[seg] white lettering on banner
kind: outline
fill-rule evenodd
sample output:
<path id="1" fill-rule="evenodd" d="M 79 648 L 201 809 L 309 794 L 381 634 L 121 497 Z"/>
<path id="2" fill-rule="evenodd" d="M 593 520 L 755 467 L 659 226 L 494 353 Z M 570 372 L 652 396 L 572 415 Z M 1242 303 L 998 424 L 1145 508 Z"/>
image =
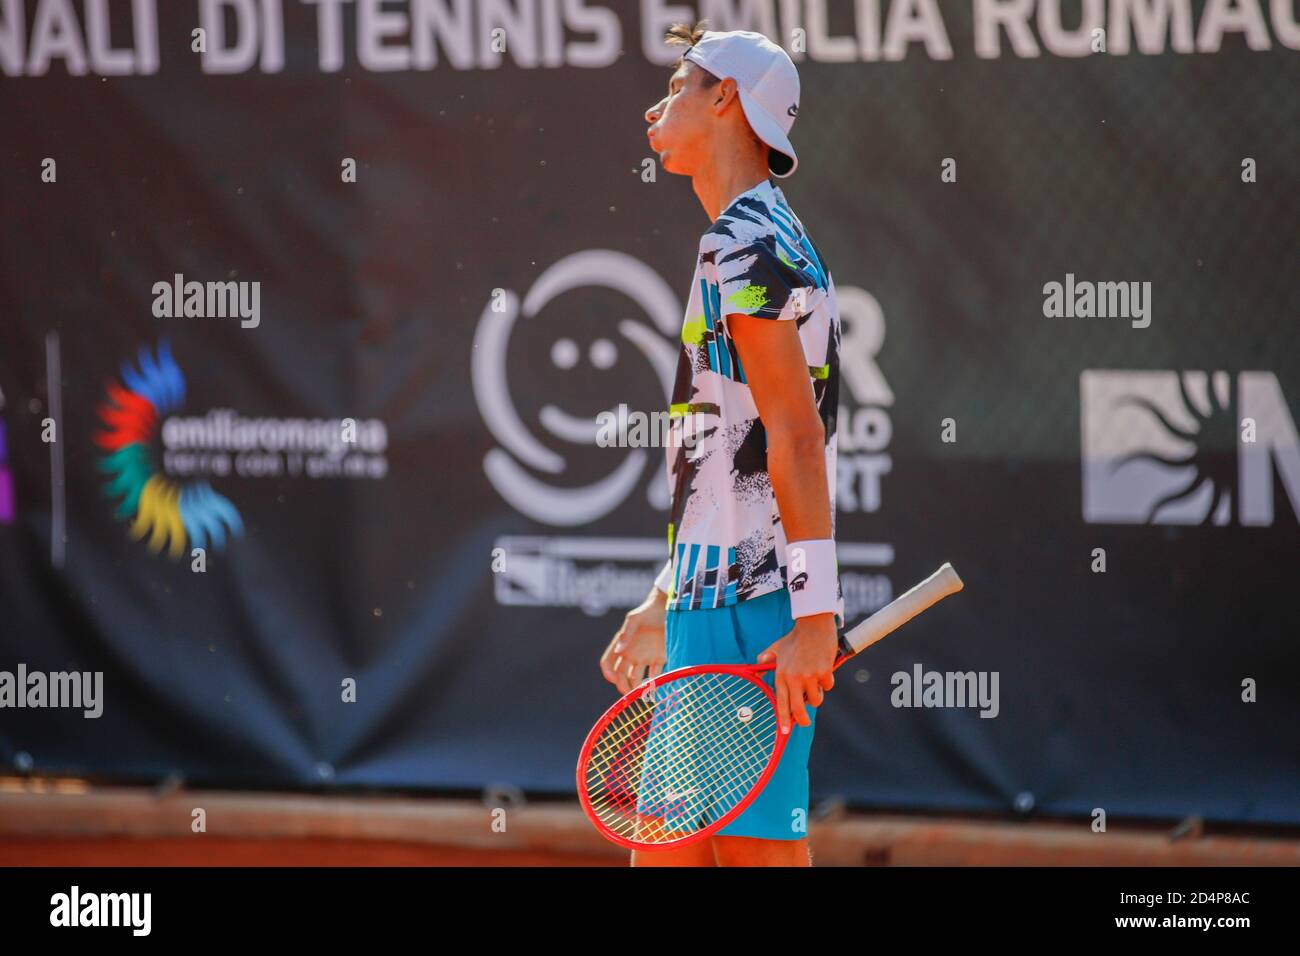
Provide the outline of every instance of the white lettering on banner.
<path id="1" fill-rule="evenodd" d="M 204 74 L 279 73 L 285 68 L 285 6 L 307 9 L 315 34 L 317 69 L 328 74 L 354 64 L 371 72 L 428 71 L 444 65 L 456 70 L 495 69 L 507 62 L 519 69 L 570 67 L 592 69 L 613 66 L 625 50 L 623 5 L 575 0 L 260 0 L 197 0 L 197 24 L 207 39 L 197 61 Z M 1293 0 L 1132 0 L 970 0 L 974 56 L 983 59 L 1088 56 L 1097 54 L 1092 38 L 1104 30 L 1107 55 L 1219 52 L 1223 49 L 1266 51 L 1278 46 L 1300 50 L 1300 23 Z M 700 0 L 695 5 L 666 0 L 641 0 L 637 14 L 625 14 L 629 28 L 640 30 L 639 47 L 645 60 L 666 66 L 681 53 L 663 42 L 664 31 L 673 22 L 707 16 L 714 30 L 753 29 L 773 37 L 791 37 L 798 30 L 804 42 L 790 45 L 793 59 L 827 63 L 902 62 L 920 55 L 936 61 L 955 58 L 940 0 L 844 0 L 843 34 L 831 34 L 829 0 Z M 160 71 L 158 2 L 149 0 L 0 0 L 0 73 L 9 76 L 42 76 L 59 69 L 71 75 L 149 75 Z M 184 4 L 165 4 L 163 14 L 177 17 Z"/>
<path id="2" fill-rule="evenodd" d="M 53 61 L 59 60 L 69 75 L 85 75 L 88 71 L 100 76 L 145 75 L 156 73 L 159 68 L 159 48 L 156 0 L 85 0 L 80 5 L 68 0 L 41 0 L 35 6 L 30 23 L 24 20 L 25 0 L 0 0 L 0 71 L 9 76 L 42 76 L 49 72 Z M 130 30 L 117 37 L 110 36 L 110 12 L 127 4 L 129 8 Z M 84 20 L 78 17 L 78 9 L 84 11 Z"/>
<path id="3" fill-rule="evenodd" d="M 562 67 L 597 68 L 612 65 L 620 56 L 623 29 L 614 11 L 579 0 L 464 0 L 409 0 L 404 9 L 394 4 L 385 6 L 376 0 L 361 0 L 349 5 L 340 0 L 300 0 L 317 8 L 319 67 L 322 72 L 336 72 L 346 65 L 344 16 L 352 16 L 357 40 L 357 61 L 364 69 L 380 72 L 433 69 L 440 64 L 440 54 L 454 70 L 497 69 L 508 59 L 515 67 L 526 69 Z M 499 50 L 492 40 L 498 30 L 505 47 Z M 566 40 L 566 32 L 586 37 Z"/>
<path id="4" fill-rule="evenodd" d="M 647 538 L 560 535 L 552 536 L 502 536 L 493 541 L 493 548 L 506 558 L 493 575 L 496 602 L 504 606 L 575 607 L 592 616 L 605 614 L 612 608 L 630 608 L 642 601 L 664 558 L 663 536 Z M 853 620 L 873 613 L 893 599 L 892 584 L 886 569 L 894 562 L 894 551 L 889 544 L 837 542 L 836 553 L 846 618 Z"/>
<path id="5" fill-rule="evenodd" d="M 283 477 L 381 479 L 389 472 L 385 453 L 388 439 L 386 423 L 376 419 L 355 420 L 355 438 L 348 440 L 341 419 L 245 418 L 231 409 L 212 409 L 204 417 L 171 415 L 162 422 L 163 469 L 170 477 L 223 477 L 231 474 L 247 478 Z"/>
<path id="6" fill-rule="evenodd" d="M 894 403 L 894 394 L 875 360 L 884 342 L 886 327 L 883 311 L 874 296 L 860 288 L 847 286 L 836 290 L 841 319 L 840 374 L 857 407 L 840 406 L 837 417 L 836 511 L 874 513 L 881 509 L 881 478 L 892 471 L 892 459 L 887 451 L 892 435 L 892 422 L 887 408 Z"/>
<path id="7" fill-rule="evenodd" d="M 256 62 L 262 73 L 279 73 L 283 68 L 284 48 L 281 0 L 199 0 L 199 25 L 205 32 L 208 42 L 201 59 L 203 72 L 211 74 L 241 73 L 250 70 Z M 228 13 L 232 14 L 235 28 L 228 37 L 225 29 Z"/>
<path id="8" fill-rule="evenodd" d="M 1248 443 L 1238 439 L 1239 469 L 1240 521 L 1246 526 L 1270 526 L 1274 520 L 1272 479 L 1275 472 L 1279 476 L 1295 514 L 1300 516 L 1300 436 L 1276 376 L 1269 372 L 1243 372 L 1239 377 L 1238 399 L 1240 416 L 1257 422 L 1255 440 Z"/>
<path id="9" fill-rule="evenodd" d="M 1182 53 L 1214 53 L 1222 49 L 1229 34 L 1240 34 L 1248 50 L 1259 51 L 1271 49 L 1269 22 L 1279 45 L 1293 49 L 1300 48 L 1300 29 L 1291 0 L 1209 0 L 1202 6 L 1199 24 L 1193 29 L 1195 7 L 1191 0 L 1082 0 L 1082 22 L 1075 30 L 1063 27 L 1067 13 L 1078 17 L 1079 4 L 1067 4 L 1062 0 L 973 0 L 975 51 L 980 58 L 995 59 L 1002 55 L 1001 38 L 1005 36 L 1015 57 L 1036 58 L 1041 52 L 1030 24 L 1036 22 L 1043 45 L 1050 54 L 1061 56 L 1091 56 L 1089 41 L 1092 30 L 1105 28 L 1109 37 L 1108 56 L 1131 53 L 1130 36 L 1136 37 L 1138 53 L 1156 55 L 1168 51 Z"/>

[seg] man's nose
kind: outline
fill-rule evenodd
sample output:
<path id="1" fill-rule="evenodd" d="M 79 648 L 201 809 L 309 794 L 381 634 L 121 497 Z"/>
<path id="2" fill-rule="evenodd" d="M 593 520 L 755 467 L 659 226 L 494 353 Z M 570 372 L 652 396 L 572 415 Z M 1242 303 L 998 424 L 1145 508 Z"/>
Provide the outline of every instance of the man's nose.
<path id="1" fill-rule="evenodd" d="M 652 124 L 658 120 L 661 114 L 662 101 L 660 101 L 646 111 L 645 116 L 646 121 L 648 124 Z"/>

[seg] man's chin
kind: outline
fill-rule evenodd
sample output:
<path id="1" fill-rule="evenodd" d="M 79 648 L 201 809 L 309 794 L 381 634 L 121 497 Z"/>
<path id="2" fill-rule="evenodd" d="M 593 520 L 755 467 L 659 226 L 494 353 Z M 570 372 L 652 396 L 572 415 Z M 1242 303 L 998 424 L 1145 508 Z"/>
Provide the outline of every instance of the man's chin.
<path id="1" fill-rule="evenodd" d="M 666 151 L 659 154 L 660 166 L 665 172 L 676 175 L 689 175 L 689 171 L 678 167 L 671 154 Z"/>

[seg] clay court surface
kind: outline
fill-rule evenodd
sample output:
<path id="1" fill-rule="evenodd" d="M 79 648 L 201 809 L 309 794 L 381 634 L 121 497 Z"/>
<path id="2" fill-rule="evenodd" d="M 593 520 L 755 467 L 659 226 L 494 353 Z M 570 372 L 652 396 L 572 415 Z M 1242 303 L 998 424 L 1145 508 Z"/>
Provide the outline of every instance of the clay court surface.
<path id="1" fill-rule="evenodd" d="M 505 808 L 504 817 L 481 800 L 399 796 L 353 796 L 92 786 L 83 781 L 0 779 L 0 866 L 627 866 L 627 853 L 596 834 L 574 801 L 552 800 Z M 837 811 L 813 822 L 810 833 L 815 864 L 826 866 L 1104 865 L 1111 866 L 1300 866 L 1300 832 L 1207 827 L 1194 820 L 1181 823 L 1111 824 L 1107 833 L 1093 833 L 1085 820 L 1026 821 Z M 207 832 L 190 831 L 195 807 L 205 811 Z"/>
<path id="2" fill-rule="evenodd" d="M 0 844 L 0 866 L 454 866 L 621 866 L 624 862 L 605 856 L 545 852 L 476 850 L 464 847 L 410 844 L 398 841 L 356 841 L 319 838 L 258 840 L 211 838 L 198 849 L 190 839 L 144 839 L 113 837 L 108 838 L 4 839 Z"/>

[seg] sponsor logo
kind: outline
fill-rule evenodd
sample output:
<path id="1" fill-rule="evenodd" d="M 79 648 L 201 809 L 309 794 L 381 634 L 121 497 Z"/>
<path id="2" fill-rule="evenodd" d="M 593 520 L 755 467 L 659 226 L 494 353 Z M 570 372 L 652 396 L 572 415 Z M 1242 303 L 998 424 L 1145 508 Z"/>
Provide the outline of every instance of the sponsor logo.
<path id="1" fill-rule="evenodd" d="M 121 383 L 109 383 L 106 400 L 97 410 L 105 428 L 95 436 L 95 443 L 107 453 L 99 461 L 99 469 L 110 477 L 104 495 L 118 501 L 116 517 L 131 522 L 130 535 L 136 541 L 147 537 L 149 550 L 159 554 L 165 547 L 172 558 L 180 558 L 189 542 L 195 547 L 220 549 L 228 538 L 243 533 L 242 519 L 232 503 L 203 480 L 176 482 L 162 473 L 159 452 L 159 434 L 163 417 L 183 405 L 187 385 L 166 341 L 159 344 L 156 357 L 142 346 L 136 367 L 125 361 L 121 368 Z"/>
<path id="2" fill-rule="evenodd" d="M 647 465 L 663 460 L 641 448 L 629 448 L 594 481 L 575 484 L 572 475 L 581 471 L 573 462 L 580 457 L 585 464 L 611 461 L 610 455 L 584 452 L 597 446 L 604 419 L 618 416 L 616 405 L 604 404 L 611 395 L 626 394 L 629 380 L 647 365 L 658 390 L 654 407 L 666 404 L 676 370 L 677 352 L 673 339 L 679 330 L 683 308 L 665 282 L 651 269 L 631 256 L 608 250 L 591 250 L 567 256 L 547 269 L 522 298 L 508 291 L 484 308 L 473 342 L 472 375 L 475 397 L 484 422 L 499 445 L 484 456 L 484 472 L 495 490 L 518 512 L 545 524 L 570 527 L 592 523 L 618 508 L 646 478 Z M 574 340 L 573 314 L 551 304 L 566 292 L 598 286 L 618 293 L 637 306 L 647 320 L 621 318 L 615 325 L 622 342 L 597 337 L 583 349 Z M 531 357 L 545 347 L 549 360 L 529 362 L 527 383 L 546 388 L 550 396 L 562 391 L 595 412 L 560 407 L 553 399 L 521 411 L 507 371 L 507 352 L 522 323 L 529 325 L 526 349 Z M 661 467 L 644 488 L 651 505 L 665 511 L 669 503 Z M 556 330 L 554 336 L 534 335 L 532 328 Z M 589 361 L 579 362 L 584 351 Z"/>
<path id="3" fill-rule="evenodd" d="M 1294 419 L 1276 375 L 1266 371 L 1226 372 L 1152 370 L 1144 371 L 1088 370 L 1081 373 L 1080 388 L 1084 520 L 1089 523 L 1181 525 L 1195 524 L 1265 526 L 1274 524 L 1274 479 L 1279 478 L 1293 511 L 1300 510 L 1300 445 Z"/>
<path id="4" fill-rule="evenodd" d="M 387 428 L 381 420 L 246 417 L 230 409 L 214 409 L 196 417 L 177 414 L 186 400 L 186 381 L 166 340 L 152 353 L 142 346 L 135 363 L 123 362 L 120 382 L 111 382 L 98 412 L 103 428 L 93 440 L 105 453 L 98 468 L 110 478 L 104 490 L 106 497 L 118 501 L 117 518 L 129 521 L 131 538 L 147 540 L 149 550 L 178 560 L 189 548 L 219 550 L 244 532 L 240 511 L 210 484 L 209 478 L 328 478 L 381 479 L 387 475 Z"/>

